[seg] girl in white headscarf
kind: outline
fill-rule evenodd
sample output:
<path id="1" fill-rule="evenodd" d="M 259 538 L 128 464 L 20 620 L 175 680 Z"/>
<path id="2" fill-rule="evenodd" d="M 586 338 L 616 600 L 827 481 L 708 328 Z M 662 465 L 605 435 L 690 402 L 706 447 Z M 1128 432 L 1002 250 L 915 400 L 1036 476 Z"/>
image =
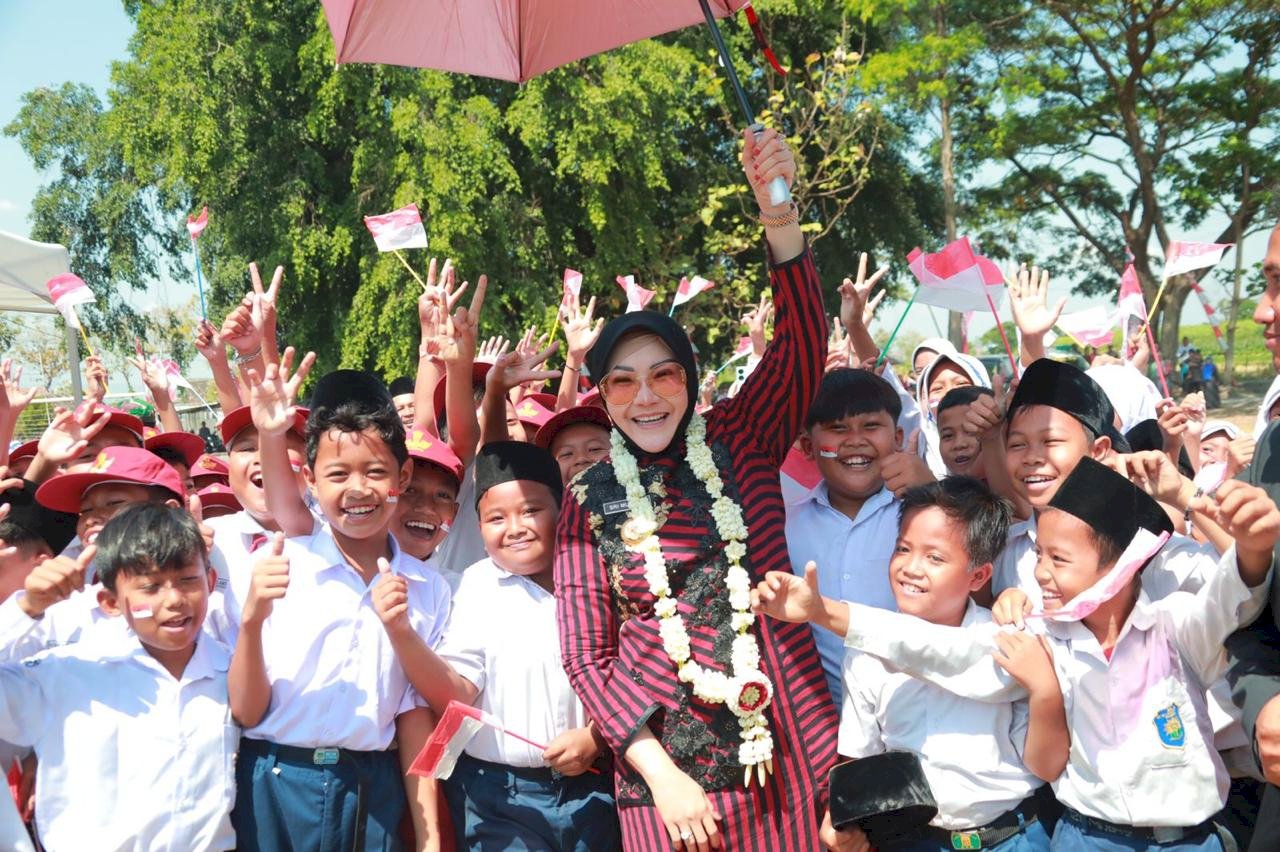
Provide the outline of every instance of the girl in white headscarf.
<path id="1" fill-rule="evenodd" d="M 948 474 L 940 452 L 936 412 L 937 405 L 948 391 L 957 387 L 972 386 L 991 388 L 991 381 L 987 370 L 978 358 L 959 352 L 947 342 L 941 341 L 946 346 L 921 373 L 916 384 L 916 401 L 921 413 L 919 452 L 935 476 L 940 477 Z"/>

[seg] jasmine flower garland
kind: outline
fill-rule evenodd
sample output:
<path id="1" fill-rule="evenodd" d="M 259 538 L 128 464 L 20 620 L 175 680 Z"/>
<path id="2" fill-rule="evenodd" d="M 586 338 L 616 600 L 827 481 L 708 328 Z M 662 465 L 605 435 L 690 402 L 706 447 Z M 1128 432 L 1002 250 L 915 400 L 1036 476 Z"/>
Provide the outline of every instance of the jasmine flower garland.
<path id="1" fill-rule="evenodd" d="M 755 775 L 762 787 L 767 772 L 772 773 L 772 738 L 763 712 L 772 699 L 773 685 L 760 669 L 759 644 L 750 629 L 755 619 L 750 610 L 750 577 L 740 562 L 746 555 L 747 530 L 740 507 L 723 493 L 723 483 L 706 440 L 706 421 L 700 414 L 694 414 L 687 428 L 687 460 L 692 471 L 705 486 L 712 500 L 711 513 L 729 565 L 725 583 L 733 612 L 730 625 L 736 634 L 731 651 L 731 671 L 727 673 L 708 669 L 692 659 L 690 639 L 671 589 L 664 555 L 657 534 L 659 524 L 640 477 L 638 465 L 617 429 L 611 433 L 611 459 L 616 477 L 626 490 L 629 514 L 620 532 L 628 551 L 643 555 L 645 579 L 656 600 L 654 610 L 659 620 L 659 633 L 666 653 L 676 667 L 680 681 L 691 684 L 695 697 L 709 704 L 727 703 L 738 719 L 742 743 L 739 748 L 739 762 L 744 766 L 744 784 L 750 785 Z"/>

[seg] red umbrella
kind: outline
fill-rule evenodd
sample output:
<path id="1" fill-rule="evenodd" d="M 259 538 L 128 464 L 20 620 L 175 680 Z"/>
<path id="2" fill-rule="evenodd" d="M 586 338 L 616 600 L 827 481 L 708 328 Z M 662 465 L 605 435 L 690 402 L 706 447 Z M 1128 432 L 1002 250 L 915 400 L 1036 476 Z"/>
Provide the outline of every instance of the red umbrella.
<path id="1" fill-rule="evenodd" d="M 369 62 L 435 69 L 520 82 L 570 62 L 706 21 L 737 99 L 750 126 L 756 122 L 715 21 L 749 6 L 749 0 L 610 0 L 322 0 L 338 62 Z M 770 189 L 777 205 L 790 198 L 780 177 Z"/>

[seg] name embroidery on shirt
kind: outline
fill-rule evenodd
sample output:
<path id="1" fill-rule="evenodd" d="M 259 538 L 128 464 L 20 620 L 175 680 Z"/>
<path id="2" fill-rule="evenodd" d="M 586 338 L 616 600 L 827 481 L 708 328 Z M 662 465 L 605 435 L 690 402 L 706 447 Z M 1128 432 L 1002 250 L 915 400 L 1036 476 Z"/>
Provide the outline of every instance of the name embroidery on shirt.
<path id="1" fill-rule="evenodd" d="M 1172 749 L 1182 749 L 1185 745 L 1185 729 L 1180 716 L 1179 708 L 1177 703 L 1170 703 L 1169 705 L 1159 710 L 1153 719 L 1158 735 L 1163 746 Z"/>
<path id="2" fill-rule="evenodd" d="M 630 508 L 626 499 L 605 502 L 602 508 L 603 514 L 607 516 L 627 512 Z"/>

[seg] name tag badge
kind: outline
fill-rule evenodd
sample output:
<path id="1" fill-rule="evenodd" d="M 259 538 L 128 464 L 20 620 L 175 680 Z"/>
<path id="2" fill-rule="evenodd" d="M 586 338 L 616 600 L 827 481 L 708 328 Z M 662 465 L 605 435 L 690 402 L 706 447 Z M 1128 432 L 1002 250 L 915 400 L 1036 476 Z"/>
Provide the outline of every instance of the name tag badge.
<path id="1" fill-rule="evenodd" d="M 1165 707 L 1159 710 L 1153 719 L 1160 741 L 1164 747 L 1172 749 L 1182 749 L 1185 745 L 1185 729 L 1180 716 L 1178 703 L 1171 703 Z"/>
<path id="2" fill-rule="evenodd" d="M 607 502 L 603 505 L 603 514 L 608 516 L 626 512 L 630 509 L 627 499 L 613 501 Z"/>
<path id="3" fill-rule="evenodd" d="M 316 748 L 313 754 L 313 764 L 321 766 L 330 766 L 339 764 L 339 750 L 335 748 Z"/>

